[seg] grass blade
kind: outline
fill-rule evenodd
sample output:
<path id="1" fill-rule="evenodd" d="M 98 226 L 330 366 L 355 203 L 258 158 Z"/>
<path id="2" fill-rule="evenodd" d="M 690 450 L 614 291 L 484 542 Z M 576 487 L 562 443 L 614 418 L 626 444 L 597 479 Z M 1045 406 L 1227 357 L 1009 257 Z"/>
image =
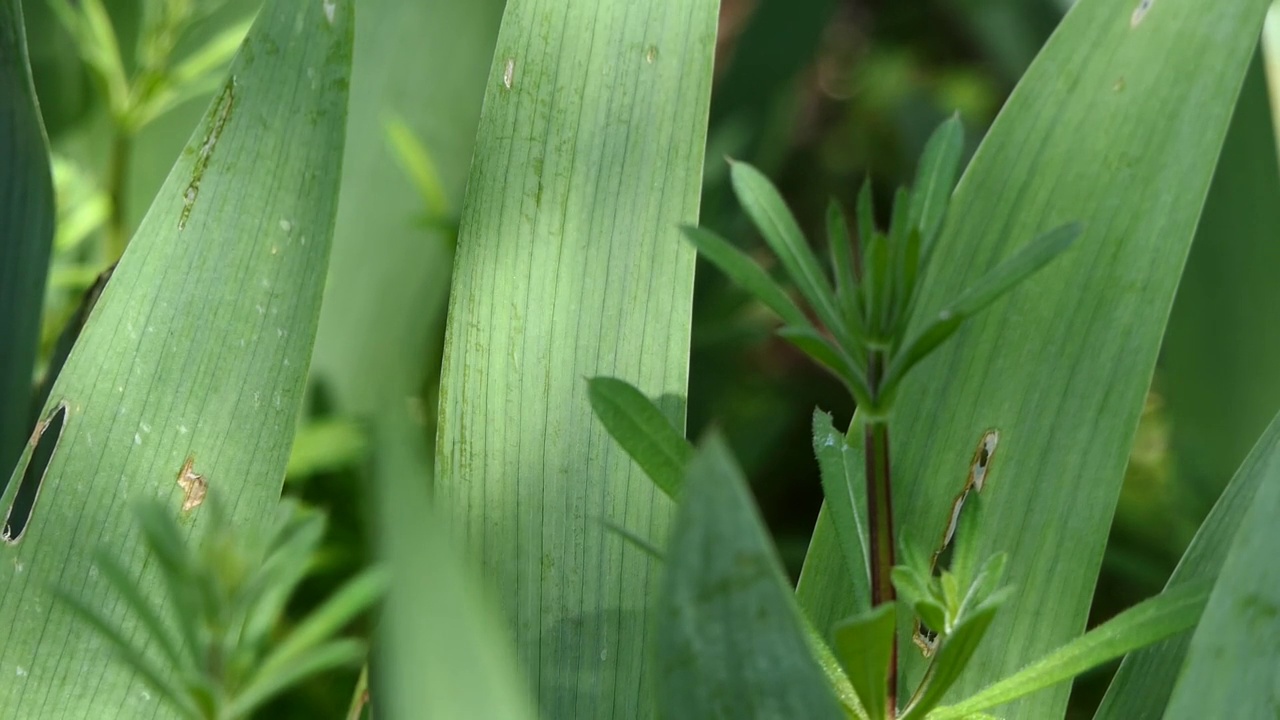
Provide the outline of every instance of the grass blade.
<path id="1" fill-rule="evenodd" d="M 646 602 L 658 580 L 651 559 L 610 532 L 601 519 L 657 537 L 665 535 L 674 508 L 614 443 L 591 413 L 584 378 L 605 375 L 626 379 L 648 396 L 686 395 L 694 254 L 678 228 L 697 221 L 718 3 L 713 0 L 646 0 L 634 3 L 565 3 L 554 0 L 511 0 L 506 9 L 489 80 L 459 234 L 442 373 L 436 485 L 441 510 L 475 552 L 514 632 L 520 666 L 536 689 L 537 702 L 546 717 L 645 714 L 651 695 L 645 640 Z"/>
<path id="2" fill-rule="evenodd" d="M 1275 531 L 1275 519 L 1280 512 L 1280 453 L 1271 452 L 1255 471 L 1263 475 L 1254 499 L 1241 522 L 1190 644 L 1164 717 L 1177 720 L 1218 716 L 1227 708 L 1236 717 L 1264 717 L 1276 714 L 1276 669 L 1280 660 L 1280 647 L 1273 641 L 1280 629 L 1280 565 L 1274 561 L 1280 550 L 1280 536 Z"/>
<path id="3" fill-rule="evenodd" d="M 106 580 L 89 572 L 93 553 L 102 542 L 120 549 L 118 557 L 131 575 L 140 576 L 144 555 L 130 508 L 134 499 L 160 496 L 166 512 L 186 518 L 198 534 L 207 522 L 207 506 L 183 511 L 184 493 L 176 482 L 188 468 L 235 511 L 231 524 L 239 533 L 266 526 L 273 518 L 310 358 L 337 198 L 351 57 L 352 1 L 299 4 L 274 0 L 262 10 L 222 89 L 176 164 L 126 252 L 51 391 L 49 402 L 68 404 L 64 435 L 50 462 L 37 507 L 21 544 L 0 546 L 0 663 L 25 668 L 26 676 L 0 675 L 0 705 L 16 716 L 39 716 L 47 692 L 62 699 L 59 712 L 68 716 L 136 718 L 155 712 L 154 704 L 138 693 L 127 665 L 109 659 L 102 642 L 83 642 L 85 629 L 50 598 L 54 585 L 102 612 L 109 622 L 123 622 L 121 607 L 103 611 Z M 157 596 L 156 578 L 141 589 L 145 597 Z"/>
<path id="4" fill-rule="evenodd" d="M 682 485 L 686 467 L 694 452 L 692 445 L 673 427 L 670 420 L 650 399 L 629 383 L 615 378 L 598 377 L 589 380 L 589 399 L 593 409 L 612 437 L 668 497 L 676 498 Z"/>
<path id="5" fill-rule="evenodd" d="M 713 436 L 698 452 L 688 470 L 685 492 L 668 548 L 666 579 L 657 605 L 658 716 L 667 720 L 712 718 L 843 718 L 839 705 L 811 653 L 799 613 L 765 529 L 753 505 L 742 475 L 722 439 Z"/>
<path id="6" fill-rule="evenodd" d="M 1280 453 L 1280 416 L 1277 416 L 1260 438 L 1223 493 L 1184 554 L 1165 589 L 1165 594 L 1183 585 L 1214 581 L 1225 566 L 1230 548 L 1264 482 L 1271 482 Z M 1162 717 L 1192 639 L 1188 634 L 1171 638 L 1127 656 L 1118 670 L 1096 715 L 1094 720 L 1144 720 Z"/>
<path id="7" fill-rule="evenodd" d="M 22 454 L 23 445 L 34 423 L 31 415 L 32 377 L 37 354 L 46 279 L 53 238 L 54 199 L 47 144 L 32 83 L 20 0 L 0 0 L 0 229 L 0 334 L 0 399 L 0 497 L 4 494 L 9 474 Z"/>

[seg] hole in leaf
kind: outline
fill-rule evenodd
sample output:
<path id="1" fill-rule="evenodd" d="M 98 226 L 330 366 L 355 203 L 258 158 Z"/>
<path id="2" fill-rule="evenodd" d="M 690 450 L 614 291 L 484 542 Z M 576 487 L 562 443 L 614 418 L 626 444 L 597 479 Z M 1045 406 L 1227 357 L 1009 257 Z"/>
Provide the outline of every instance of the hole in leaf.
<path id="1" fill-rule="evenodd" d="M 49 464 L 63 432 L 68 406 L 61 402 L 48 418 L 38 424 L 30 442 L 34 446 L 19 484 L 14 501 L 5 519 L 0 535 L 0 540 L 14 545 L 21 539 L 30 520 Z"/>

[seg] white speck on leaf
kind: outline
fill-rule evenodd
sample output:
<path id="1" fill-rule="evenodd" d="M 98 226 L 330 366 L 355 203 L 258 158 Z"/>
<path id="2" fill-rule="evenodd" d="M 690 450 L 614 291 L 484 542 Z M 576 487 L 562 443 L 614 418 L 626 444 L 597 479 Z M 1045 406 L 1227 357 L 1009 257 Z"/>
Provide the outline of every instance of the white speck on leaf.
<path id="1" fill-rule="evenodd" d="M 330 25 L 334 24 L 336 12 L 336 4 L 334 0 L 323 0 L 323 10 L 327 21 Z"/>
<path id="2" fill-rule="evenodd" d="M 651 44 L 646 51 L 645 59 L 648 64 L 652 64 L 656 61 L 658 53 L 657 47 Z"/>
<path id="3" fill-rule="evenodd" d="M 135 445 L 140 445 L 142 442 L 141 436 L 137 433 L 135 433 L 134 440 Z"/>
<path id="4" fill-rule="evenodd" d="M 259 304 L 255 306 L 255 307 L 258 313 L 261 315 L 265 314 L 265 308 L 260 304 Z"/>
<path id="5" fill-rule="evenodd" d="M 140 691 L 141 698 L 145 701 L 150 701 L 152 698 L 151 694 L 144 690 Z"/>
<path id="6" fill-rule="evenodd" d="M 190 430 L 184 425 L 179 425 L 178 430 L 179 434 L 186 435 Z"/>
<path id="7" fill-rule="evenodd" d="M 515 67 L 515 58 L 507 58 L 505 62 L 502 80 L 504 88 L 507 90 L 511 90 L 513 86 Z"/>
<path id="8" fill-rule="evenodd" d="M 20 561 L 15 560 L 14 566 L 15 568 L 15 573 L 21 573 L 25 570 L 25 565 Z"/>
<path id="9" fill-rule="evenodd" d="M 141 430 L 145 433 L 151 433 L 151 426 L 145 422 L 141 422 L 140 425 Z"/>
<path id="10" fill-rule="evenodd" d="M 16 666 L 16 673 L 17 677 L 27 677 L 28 673 L 24 668 L 20 666 Z"/>
<path id="11" fill-rule="evenodd" d="M 292 229 L 293 225 L 289 220 L 285 219 L 281 219 L 279 223 L 280 229 L 286 233 L 290 233 Z"/>

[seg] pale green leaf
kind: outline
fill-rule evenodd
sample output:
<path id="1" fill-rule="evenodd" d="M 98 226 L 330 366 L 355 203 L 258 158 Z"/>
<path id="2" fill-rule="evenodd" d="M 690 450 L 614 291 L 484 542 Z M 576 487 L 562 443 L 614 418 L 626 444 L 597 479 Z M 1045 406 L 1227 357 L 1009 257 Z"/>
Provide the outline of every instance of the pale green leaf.
<path id="1" fill-rule="evenodd" d="M 687 225 L 683 229 L 686 236 L 698 251 L 730 279 L 774 312 L 788 325 L 802 327 L 809 326 L 808 318 L 761 266 L 726 240 L 708 230 Z"/>
<path id="2" fill-rule="evenodd" d="M 831 415 L 815 409 L 812 421 L 813 447 L 818 460 L 826 506 L 832 515 L 834 525 L 850 576 L 855 578 L 855 606 L 858 615 L 870 610 L 869 534 L 866 524 L 867 510 L 865 475 L 865 460 L 861 438 L 861 424 L 856 416 L 850 435 L 855 439 L 852 443 L 834 427 Z"/>
<path id="3" fill-rule="evenodd" d="M 624 4 L 510 0 L 497 41 L 460 226 L 442 371 L 435 489 L 442 509 L 481 567 L 511 628 L 521 668 L 535 689 L 538 706 L 547 717 L 643 715 L 651 702 L 650 658 L 646 655 L 647 600 L 658 583 L 652 559 L 608 531 L 601 518 L 656 538 L 665 536 L 675 507 L 635 466 L 592 415 L 583 378 L 605 375 L 626 379 L 650 397 L 686 395 L 694 253 L 678 229 L 697 220 L 718 9 L 715 0 L 648 0 Z"/>

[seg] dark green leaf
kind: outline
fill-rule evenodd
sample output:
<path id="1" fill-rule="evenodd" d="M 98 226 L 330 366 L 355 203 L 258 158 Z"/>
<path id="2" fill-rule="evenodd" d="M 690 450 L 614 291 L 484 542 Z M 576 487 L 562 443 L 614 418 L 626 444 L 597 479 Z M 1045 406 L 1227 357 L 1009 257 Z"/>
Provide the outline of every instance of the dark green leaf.
<path id="1" fill-rule="evenodd" d="M 917 691 L 908 703 L 901 717 L 905 720 L 919 720 L 938 704 L 966 667 L 990 625 L 999 606 L 1000 598 L 993 598 L 993 601 L 976 609 L 973 613 L 961 619 L 951 632 L 942 638 L 940 646 L 932 660 Z"/>
<path id="2" fill-rule="evenodd" d="M 853 266 L 854 252 L 847 221 L 838 202 L 833 199 L 829 203 L 826 218 L 827 233 L 838 302 L 842 317 L 855 338 L 861 338 L 865 333 L 862 323 L 862 314 L 859 297 L 858 279 L 855 275 Z"/>
<path id="3" fill-rule="evenodd" d="M 619 379 L 607 377 L 597 377 L 589 380 L 588 396 L 593 410 L 611 436 L 668 497 L 674 498 L 678 496 L 687 466 L 694 453 L 692 445 L 678 432 L 664 413 L 647 397 L 631 384 Z"/>
<path id="4" fill-rule="evenodd" d="M 833 372 L 846 386 L 859 404 L 867 403 L 869 396 L 869 388 L 864 369 L 854 364 L 853 360 L 837 345 L 822 335 L 811 326 L 789 326 L 779 329 L 778 334 L 804 352 L 820 364 Z"/>
<path id="5" fill-rule="evenodd" d="M 894 603 L 884 603 L 864 613 L 837 624 L 833 633 L 836 652 L 846 670 L 849 679 L 867 714 L 872 718 L 887 718 L 887 695 L 890 664 L 893 660 L 893 644 L 895 639 L 896 619 Z"/>
<path id="6" fill-rule="evenodd" d="M 0 0 L 0 346 L 0 470 L 0 495 L 4 494 L 10 473 L 23 451 L 23 445 L 33 426 L 31 414 L 32 378 L 39 344 L 44 293 L 53 238 L 54 200 L 48 149 L 31 80 L 20 0 Z"/>
<path id="7" fill-rule="evenodd" d="M 787 325 L 804 326 L 809 324 L 805 315 L 768 273 L 744 253 L 713 232 L 693 226 L 684 226 L 682 230 L 698 251 L 730 279 L 776 313 Z"/>
<path id="8" fill-rule="evenodd" d="M 817 259 L 787 205 L 771 182 L 760 172 L 746 163 L 732 162 L 730 171 L 732 184 L 739 201 L 745 211 L 824 325 L 839 338 L 844 334 L 835 297 Z"/>
<path id="9" fill-rule="evenodd" d="M 838 720 L 844 716 L 811 651 L 799 610 L 743 479 L 723 440 L 713 435 L 698 452 L 689 467 L 683 499 L 668 548 L 665 582 L 657 603 L 657 716 L 666 720 L 720 718 L 797 718 Z"/>

